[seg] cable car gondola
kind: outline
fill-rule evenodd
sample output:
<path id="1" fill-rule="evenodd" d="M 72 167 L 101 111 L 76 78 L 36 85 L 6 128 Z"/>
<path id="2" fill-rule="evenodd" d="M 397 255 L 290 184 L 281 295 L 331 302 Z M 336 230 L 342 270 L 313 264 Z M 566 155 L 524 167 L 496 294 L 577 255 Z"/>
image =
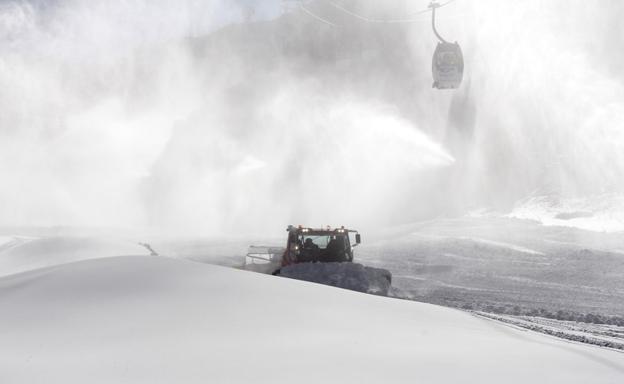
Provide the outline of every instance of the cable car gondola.
<path id="1" fill-rule="evenodd" d="M 451 43 L 442 38 L 438 32 L 435 25 L 435 17 L 436 9 L 440 7 L 439 3 L 433 2 L 428 6 L 432 11 L 432 25 L 434 33 L 439 40 L 432 60 L 433 88 L 442 89 L 458 89 L 463 79 L 464 63 L 462 51 L 460 46 L 457 42 Z"/>
<path id="2" fill-rule="evenodd" d="M 461 48 L 458 43 L 439 42 L 434 53 L 432 63 L 432 71 L 434 80 L 433 87 L 439 89 L 457 89 L 460 85 L 463 79 L 464 62 Z"/>

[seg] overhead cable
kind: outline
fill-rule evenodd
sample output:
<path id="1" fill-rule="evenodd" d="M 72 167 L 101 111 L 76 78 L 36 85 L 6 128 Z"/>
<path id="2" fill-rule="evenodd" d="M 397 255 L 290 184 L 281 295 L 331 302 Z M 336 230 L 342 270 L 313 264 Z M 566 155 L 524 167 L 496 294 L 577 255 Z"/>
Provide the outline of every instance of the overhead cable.
<path id="1" fill-rule="evenodd" d="M 323 18 L 318 15 L 307 8 L 305 7 L 303 3 L 300 3 L 300 9 L 307 14 L 317 20 L 325 24 L 329 25 L 333 27 L 337 27 L 339 26 L 335 24 L 330 21 Z"/>

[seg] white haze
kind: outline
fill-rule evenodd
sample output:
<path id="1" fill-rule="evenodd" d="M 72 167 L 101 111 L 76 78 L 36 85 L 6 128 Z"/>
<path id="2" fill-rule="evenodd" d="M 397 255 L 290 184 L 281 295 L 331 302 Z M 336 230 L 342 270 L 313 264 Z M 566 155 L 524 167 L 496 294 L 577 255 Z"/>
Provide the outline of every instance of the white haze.
<path id="1" fill-rule="evenodd" d="M 399 223 L 482 208 L 510 211 L 516 202 L 536 194 L 579 199 L 624 192 L 624 33 L 622 1 L 457 1 L 440 12 L 440 30 L 446 37 L 461 42 L 466 58 L 466 79 L 458 92 L 431 91 L 430 62 L 435 43 L 426 18 L 408 26 L 411 50 L 403 54 L 422 70 L 416 79 L 412 114 L 358 89 L 336 91 L 332 86 L 281 67 L 257 69 L 274 79 L 262 89 L 261 102 L 252 104 L 225 102 L 222 95 L 246 82 L 245 64 L 228 54 L 228 72 L 211 79 L 210 64 L 196 58 L 186 38 L 203 36 L 242 15 L 240 4 L 226 1 L 56 1 L 52 2 L 0 1 L 0 225 L 59 225 L 155 228 L 167 231 L 218 234 L 237 228 L 257 232 L 272 232 L 288 223 L 370 225 Z M 359 7 L 360 13 L 390 15 L 425 7 L 428 2 L 397 1 Z M 232 121 L 239 111 L 254 111 L 242 121 Z M 266 17 L 271 12 L 259 9 L 257 17 Z"/>

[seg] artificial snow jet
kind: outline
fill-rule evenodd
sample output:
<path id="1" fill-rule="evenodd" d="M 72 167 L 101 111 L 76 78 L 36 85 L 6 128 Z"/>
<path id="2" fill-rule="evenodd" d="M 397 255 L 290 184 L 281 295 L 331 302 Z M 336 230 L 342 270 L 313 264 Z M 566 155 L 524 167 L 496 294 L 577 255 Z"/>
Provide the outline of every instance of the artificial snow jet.
<path id="1" fill-rule="evenodd" d="M 384 269 L 368 267 L 354 262 L 354 248 L 361 244 L 361 235 L 355 230 L 347 229 L 343 226 L 336 228 L 327 227 L 323 228 L 315 228 L 289 225 L 287 229 L 288 234 L 286 248 L 276 247 L 251 246 L 246 257 L 244 269 L 313 282 L 369 293 L 387 296 L 391 285 L 392 276 L 390 272 Z"/>
<path id="2" fill-rule="evenodd" d="M 448 2 L 442 5 L 434 1 L 429 4 L 432 14 L 432 27 L 435 35 L 439 41 L 435 50 L 432 61 L 432 71 L 434 81 L 432 87 L 438 89 L 458 89 L 463 79 L 464 65 L 463 54 L 460 46 L 457 42 L 451 43 L 445 40 L 438 32 L 436 26 L 436 10 L 442 6 L 448 4 Z"/>

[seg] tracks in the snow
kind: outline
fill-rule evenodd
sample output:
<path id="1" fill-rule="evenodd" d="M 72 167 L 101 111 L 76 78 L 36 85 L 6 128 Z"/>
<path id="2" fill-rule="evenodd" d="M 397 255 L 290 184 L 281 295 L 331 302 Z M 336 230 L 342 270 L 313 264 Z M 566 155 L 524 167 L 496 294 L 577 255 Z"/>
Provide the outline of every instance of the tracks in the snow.
<path id="1" fill-rule="evenodd" d="M 624 352 L 624 331 L 623 327 L 607 325 L 589 324 L 565 321 L 561 321 L 535 317 L 500 315 L 482 312 L 472 312 L 477 316 L 524 329 L 545 334 L 563 339 L 597 346 Z"/>

